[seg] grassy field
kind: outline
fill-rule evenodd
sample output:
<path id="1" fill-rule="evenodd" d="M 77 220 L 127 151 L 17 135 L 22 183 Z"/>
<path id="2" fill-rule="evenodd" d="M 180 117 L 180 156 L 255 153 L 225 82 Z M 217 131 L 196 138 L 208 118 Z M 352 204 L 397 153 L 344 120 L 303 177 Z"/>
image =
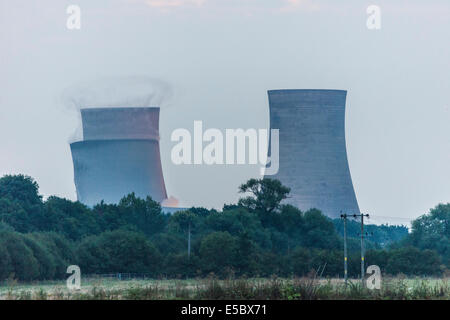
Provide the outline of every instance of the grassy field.
<path id="1" fill-rule="evenodd" d="M 167 299 L 278 299 L 286 300 L 337 299 L 384 299 L 406 300 L 417 299 L 440 299 L 449 300 L 450 296 L 449 278 L 435 279 L 423 279 L 389 278 L 383 279 L 381 290 L 369 290 L 357 280 L 351 280 L 346 287 L 342 279 L 318 279 L 310 277 L 306 278 L 282 279 L 278 278 L 265 279 L 235 279 L 219 280 L 214 278 L 183 280 L 132 280 L 122 281 L 115 279 L 106 279 L 92 278 L 82 279 L 81 290 L 69 290 L 64 281 L 43 282 L 26 284 L 8 281 L 0 286 L 0 300 L 34 299 L 38 300 L 86 299 L 93 300 L 142 299 L 146 300 Z"/>

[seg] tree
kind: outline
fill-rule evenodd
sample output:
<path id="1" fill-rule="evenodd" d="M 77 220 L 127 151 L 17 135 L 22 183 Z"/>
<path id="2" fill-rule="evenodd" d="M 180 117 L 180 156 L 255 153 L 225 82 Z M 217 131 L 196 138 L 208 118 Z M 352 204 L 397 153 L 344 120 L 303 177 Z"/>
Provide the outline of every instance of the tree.
<path id="1" fill-rule="evenodd" d="M 333 221 L 316 209 L 303 212 L 291 205 L 281 204 L 290 191 L 278 181 L 269 179 L 251 179 L 240 187 L 240 193 L 246 193 L 237 205 L 225 205 L 222 211 L 203 208 L 193 208 L 170 215 L 162 214 L 160 205 L 149 197 L 142 199 L 132 193 L 122 198 L 119 204 L 106 204 L 102 201 L 92 209 L 80 203 L 52 196 L 43 203 L 38 191 L 38 185 L 31 177 L 20 176 L 6 176 L 0 179 L 0 280 L 13 275 L 20 280 L 55 279 L 66 277 L 67 265 L 79 264 L 83 273 L 133 272 L 159 275 L 191 277 L 212 272 L 224 277 L 231 268 L 240 276 L 245 275 L 280 276 L 303 275 L 326 264 L 324 275 L 334 276 L 342 271 L 342 240 L 338 233 L 342 228 L 342 221 Z M 412 232 L 408 236 L 405 227 L 368 225 L 366 229 L 374 234 L 375 242 L 367 241 L 366 263 L 379 265 L 383 272 L 394 274 L 401 272 L 412 275 L 430 275 L 439 274 L 443 268 L 441 261 L 450 266 L 449 224 L 450 204 L 440 204 L 413 222 Z M 347 232 L 350 236 L 348 240 L 349 274 L 357 276 L 360 271 L 360 257 L 359 222 L 349 220 Z M 384 250 L 369 250 L 379 245 L 383 245 Z"/>
<path id="2" fill-rule="evenodd" d="M 46 201 L 44 205 L 44 211 L 43 218 L 45 222 L 45 226 L 39 230 L 57 232 L 72 240 L 80 240 L 83 236 L 92 234 L 101 233 L 100 226 L 98 222 L 98 215 L 96 215 L 85 205 L 79 202 L 75 202 L 54 196 L 50 196 Z"/>
<path id="3" fill-rule="evenodd" d="M 165 215 L 162 213 L 160 204 L 152 199 L 150 196 L 145 199 L 146 200 L 136 197 L 135 193 L 131 193 L 120 200 L 118 207 L 119 213 L 126 223 L 134 225 L 138 227 L 138 229 L 148 236 L 158 233 L 163 231 L 166 220 Z"/>
<path id="4" fill-rule="evenodd" d="M 10 274 L 14 272 L 14 270 L 12 264 L 11 258 L 7 249 L 5 246 L 1 245 L 2 243 L 0 239 L 0 281 L 1 281 L 9 277 Z"/>
<path id="5" fill-rule="evenodd" d="M 257 273 L 258 266 L 259 262 L 258 249 L 255 243 L 251 239 L 248 232 L 244 231 L 238 236 L 237 243 L 237 259 L 236 266 L 238 270 L 239 275 L 253 275 Z"/>
<path id="6" fill-rule="evenodd" d="M 226 274 L 226 269 L 230 269 L 235 267 L 235 261 L 237 257 L 237 253 L 238 245 L 236 239 L 227 232 L 213 232 L 208 235 L 201 241 L 200 250 L 200 256 L 202 260 L 202 263 L 205 273 L 215 272 L 214 273 L 222 276 Z"/>
<path id="7" fill-rule="evenodd" d="M 302 246 L 309 248 L 335 249 L 340 248 L 341 242 L 334 227 L 333 222 L 327 217 L 322 214 L 319 210 L 315 209 L 310 209 L 304 213 L 303 218 L 304 224 L 304 228 L 302 234 Z"/>
<path id="8" fill-rule="evenodd" d="M 42 197 L 38 193 L 38 189 L 39 187 L 36 181 L 32 178 L 28 176 L 22 175 L 4 175 L 0 180 L 0 198 L 6 198 L 15 201 L 19 202 L 24 209 L 29 209 L 34 206 L 38 206 L 42 204 Z"/>
<path id="9" fill-rule="evenodd" d="M 192 230 L 195 225 L 196 218 L 195 215 L 188 210 L 184 211 L 179 211 L 173 214 L 170 218 L 169 224 L 179 230 L 187 233 L 187 255 L 188 259 L 190 259 L 191 253 L 191 234 Z"/>
<path id="10" fill-rule="evenodd" d="M 31 177 L 22 175 L 5 175 L 0 180 L 0 221 L 4 221 L 10 225 L 16 230 L 20 232 L 32 232 L 44 226 L 42 215 L 42 209 L 43 207 L 42 198 L 38 193 L 38 185 Z"/>
<path id="11" fill-rule="evenodd" d="M 14 232 L 2 232 L 0 235 L 0 247 L 4 248 L 8 251 L 8 255 L 4 258 L 9 259 L 11 267 L 9 268 L 17 279 L 29 281 L 38 278 L 39 272 L 39 267 L 37 259 L 35 258 L 31 249 L 27 246 L 23 240 L 22 236 L 18 233 Z"/>
<path id="12" fill-rule="evenodd" d="M 412 231 L 408 238 L 405 240 L 405 244 L 413 246 L 422 249 L 427 249 L 434 250 L 441 255 L 445 264 L 449 267 L 450 265 L 450 203 L 448 204 L 441 204 L 430 210 L 430 213 L 422 216 L 412 222 Z"/>
<path id="13" fill-rule="evenodd" d="M 114 272 L 143 273 L 148 273 L 156 275 L 159 269 L 160 261 L 160 256 L 153 244 L 150 243 L 142 233 L 133 232 L 122 230 L 115 230 L 117 231 L 105 232 L 97 236 L 93 236 L 85 239 L 81 242 L 77 249 L 77 253 L 81 270 L 90 273 Z"/>
<path id="14" fill-rule="evenodd" d="M 441 260 L 439 256 L 435 251 L 427 250 L 422 251 L 414 247 L 406 247 L 403 248 L 391 250 L 389 256 L 386 268 L 386 272 L 390 274 L 395 274 L 402 273 L 408 275 L 436 275 L 441 273 L 440 264 L 441 264 Z"/>
<path id="15" fill-rule="evenodd" d="M 298 276 L 304 276 L 308 274 L 311 270 L 312 269 L 311 264 L 311 252 L 308 250 L 304 248 L 300 247 L 296 247 L 293 251 L 291 256 L 290 257 L 293 273 Z"/>
<path id="16" fill-rule="evenodd" d="M 110 259 L 109 253 L 101 242 L 99 236 L 90 236 L 83 239 L 79 244 L 76 250 L 76 254 L 78 259 L 78 264 L 80 267 L 82 272 L 88 274 L 103 273 L 112 272 L 116 272 L 121 271 L 111 267 Z"/>
<path id="17" fill-rule="evenodd" d="M 163 233 L 159 233 L 155 235 L 150 238 L 151 241 L 155 246 L 161 254 L 165 256 L 169 254 L 178 254 L 182 252 L 185 254 L 186 243 L 185 242 L 185 237 L 180 236 L 178 233 L 165 232 Z"/>
<path id="18" fill-rule="evenodd" d="M 319 276 L 323 271 L 323 275 L 335 277 L 343 274 L 342 251 L 337 250 L 323 249 L 311 249 L 311 268 L 319 272 Z"/>
<path id="19" fill-rule="evenodd" d="M 280 219 L 282 222 L 282 227 L 284 232 L 287 236 L 287 253 L 289 256 L 292 242 L 296 243 L 295 242 L 296 239 L 301 238 L 304 228 L 304 221 L 302 212 L 297 208 L 290 205 L 283 205 L 280 214 Z"/>
<path id="20" fill-rule="evenodd" d="M 241 185 L 239 189 L 239 193 L 251 193 L 249 197 L 242 198 L 239 200 L 239 204 L 251 210 L 258 211 L 264 213 L 271 213 L 278 209 L 282 200 L 286 199 L 290 191 L 290 188 L 283 186 L 280 181 L 275 179 L 264 178 L 262 179 L 249 179 L 246 183 Z"/>
<path id="21" fill-rule="evenodd" d="M 30 222 L 30 219 L 27 213 L 18 203 L 11 200 L 7 198 L 0 198 L 0 221 L 1 221 L 16 230 L 20 232 L 27 232 L 32 231 L 33 227 Z"/>
<path id="22" fill-rule="evenodd" d="M 14 232 L 15 230 L 14 228 L 5 222 L 1 222 L 0 220 L 0 232 L 3 231 Z"/>
<path id="23" fill-rule="evenodd" d="M 198 233 L 202 232 L 202 236 L 211 232 L 218 231 L 227 231 L 233 236 L 238 237 L 244 232 L 246 232 L 251 240 L 261 247 L 267 248 L 271 248 L 270 237 L 270 232 L 262 226 L 261 222 L 257 214 L 253 212 L 250 212 L 246 209 L 242 207 L 236 207 L 231 209 L 225 210 L 222 212 L 212 212 L 204 219 L 204 223 L 201 225 L 202 221 L 200 220 L 196 223 L 201 226 L 197 227 Z"/>
<path id="24" fill-rule="evenodd" d="M 281 201 L 287 198 L 290 191 L 290 188 L 283 186 L 279 180 L 264 178 L 262 179 L 249 179 L 246 183 L 241 185 L 239 189 L 239 193 L 249 193 L 249 196 L 239 199 L 238 204 L 250 211 L 257 213 L 264 227 L 268 227 L 278 220 L 276 214 L 280 206 Z"/>
<path id="25" fill-rule="evenodd" d="M 181 253 L 175 254 L 171 253 L 166 256 L 163 270 L 165 275 L 172 278 L 177 278 L 186 277 L 190 278 L 198 276 L 201 268 L 201 264 L 198 256 L 193 255 L 190 259 L 188 259 L 186 253 Z"/>
<path id="26" fill-rule="evenodd" d="M 36 241 L 31 235 L 27 234 L 22 237 L 23 240 L 26 246 L 31 249 L 32 252 L 38 263 L 38 278 L 41 280 L 45 280 L 54 279 L 56 270 L 55 259 L 52 253 L 50 253 L 46 247 L 42 244 Z"/>
<path id="27" fill-rule="evenodd" d="M 46 251 L 51 253 L 55 269 L 54 272 L 54 278 L 62 278 L 66 277 L 66 270 L 69 265 L 76 264 L 77 259 L 75 253 L 72 242 L 71 242 L 66 238 L 62 235 L 55 232 L 38 232 L 27 235 L 28 237 L 36 242 L 46 248 Z"/>

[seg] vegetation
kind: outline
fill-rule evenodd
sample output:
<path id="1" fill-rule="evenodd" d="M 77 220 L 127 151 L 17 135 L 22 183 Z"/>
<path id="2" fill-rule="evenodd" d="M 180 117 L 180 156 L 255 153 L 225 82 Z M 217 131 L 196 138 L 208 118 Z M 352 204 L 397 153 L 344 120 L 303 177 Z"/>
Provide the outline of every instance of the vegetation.
<path id="1" fill-rule="evenodd" d="M 313 270 L 321 269 L 323 277 L 343 277 L 341 221 L 329 219 L 316 209 L 303 212 L 293 206 L 282 204 L 290 190 L 274 179 L 251 180 L 239 187 L 244 196 L 237 204 L 225 205 L 221 211 L 195 208 L 169 215 L 163 213 L 159 204 L 150 198 L 141 199 L 132 194 L 127 195 L 117 204 L 100 203 L 91 209 L 80 203 L 52 196 L 44 201 L 38 192 L 38 185 L 31 177 L 20 175 L 0 177 L 0 280 L 16 279 L 24 281 L 65 278 L 67 265 L 80 265 L 83 274 L 138 273 L 151 277 L 178 278 L 206 277 L 212 273 L 220 278 L 237 277 L 268 277 L 275 275 L 282 277 L 303 277 Z M 450 258 L 449 228 L 450 204 L 439 205 L 429 213 L 414 221 L 411 234 L 402 226 L 366 226 L 375 235 L 367 243 L 366 263 L 379 265 L 383 273 L 394 275 L 401 273 L 411 276 L 440 275 L 449 268 Z M 349 276 L 358 277 L 360 257 L 356 226 L 349 222 L 349 272 Z"/>
<path id="2" fill-rule="evenodd" d="M 341 281 L 334 279 L 319 279 L 313 273 L 308 276 L 300 278 L 273 278 L 257 279 L 229 278 L 222 280 L 213 277 L 191 280 L 134 280 L 124 281 L 100 279 L 91 279 L 83 280 L 80 290 L 70 290 L 61 284 L 50 283 L 30 286 L 11 283 L 8 287 L 0 288 L 0 299 L 19 300 L 27 300 L 31 299 L 40 300 L 54 299 L 63 300 L 146 300 L 173 299 L 217 300 L 221 299 L 234 300 L 267 300 L 359 300 L 363 299 L 380 300 L 400 300 L 427 299 L 446 300 L 450 299 L 450 290 L 447 279 L 405 279 L 401 277 L 384 279 L 380 290 L 369 290 L 358 281 L 349 282 L 347 286 Z"/>
<path id="3" fill-rule="evenodd" d="M 412 226 L 412 234 L 400 245 L 408 245 L 413 246 L 422 250 L 424 249 L 433 250 L 439 254 L 443 259 L 444 264 L 448 266 L 450 265 L 450 204 L 445 205 L 441 204 L 432 209 L 428 215 L 424 215 L 413 221 Z"/>

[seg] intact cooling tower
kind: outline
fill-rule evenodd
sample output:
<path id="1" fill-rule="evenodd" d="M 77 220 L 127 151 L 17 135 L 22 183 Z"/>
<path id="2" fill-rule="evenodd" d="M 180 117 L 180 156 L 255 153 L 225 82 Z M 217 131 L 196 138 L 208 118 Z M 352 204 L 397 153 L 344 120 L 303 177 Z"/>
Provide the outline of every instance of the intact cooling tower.
<path id="1" fill-rule="evenodd" d="M 283 184 L 291 188 L 290 198 L 284 200 L 304 211 L 313 208 L 319 209 L 326 215 L 334 218 L 339 216 L 340 212 L 349 214 L 360 213 L 352 182 L 347 159 L 345 133 L 345 113 L 346 91 L 338 90 L 268 90 L 270 113 L 270 129 L 279 129 L 279 169 L 278 174 L 266 177 L 280 180 Z"/>
<path id="2" fill-rule="evenodd" d="M 74 177 L 78 200 L 83 203 L 92 206 L 103 200 L 107 203 L 118 203 L 121 198 L 132 192 L 138 197 L 145 198 L 150 195 L 153 200 L 160 202 L 167 198 L 160 157 L 159 140 L 159 108 L 153 107 L 146 108 L 87 108 L 81 110 L 83 129 L 83 141 L 72 143 L 71 148 L 74 167 Z"/>

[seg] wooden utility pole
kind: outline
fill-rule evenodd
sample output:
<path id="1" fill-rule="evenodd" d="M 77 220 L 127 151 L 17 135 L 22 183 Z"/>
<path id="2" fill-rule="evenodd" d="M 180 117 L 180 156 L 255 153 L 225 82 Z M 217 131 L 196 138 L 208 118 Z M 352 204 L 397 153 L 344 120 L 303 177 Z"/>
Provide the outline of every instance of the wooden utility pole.
<path id="1" fill-rule="evenodd" d="M 191 247 L 191 223 L 189 220 L 188 229 L 188 259 L 190 259 Z"/>
<path id="2" fill-rule="evenodd" d="M 341 218 L 343 219 L 344 227 L 344 275 L 345 283 L 347 286 L 348 276 L 348 270 L 347 259 L 348 261 L 347 252 L 347 214 L 341 214 Z"/>
<path id="3" fill-rule="evenodd" d="M 367 214 L 354 214 L 353 217 L 355 218 L 360 217 L 361 219 L 361 281 L 364 282 L 365 274 L 365 261 L 364 238 L 364 217 L 367 217 L 368 219 L 369 215 Z"/>

